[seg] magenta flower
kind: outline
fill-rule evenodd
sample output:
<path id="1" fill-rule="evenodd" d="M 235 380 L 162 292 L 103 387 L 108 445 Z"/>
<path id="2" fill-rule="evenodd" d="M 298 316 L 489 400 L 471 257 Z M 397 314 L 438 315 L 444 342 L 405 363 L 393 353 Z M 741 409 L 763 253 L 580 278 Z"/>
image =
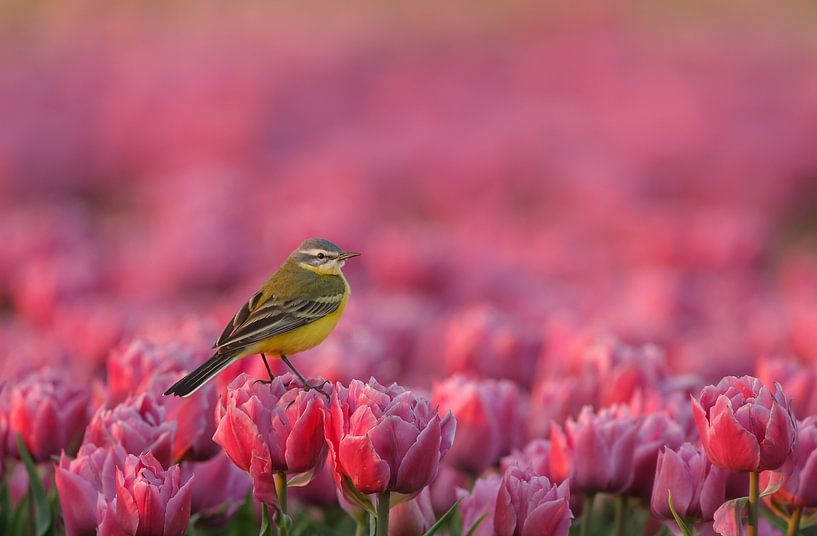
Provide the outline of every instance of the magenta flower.
<path id="1" fill-rule="evenodd" d="M 515 466 L 521 467 L 532 472 L 534 475 L 545 476 L 553 480 L 550 468 L 551 464 L 551 446 L 549 440 L 541 439 L 534 439 L 527 444 L 522 450 L 515 450 L 509 455 L 504 457 L 501 461 L 501 468 L 503 473 Z"/>
<path id="2" fill-rule="evenodd" d="M 817 417 L 811 416 L 798 422 L 796 445 L 792 456 L 788 458 L 778 472 L 767 471 L 761 474 L 761 489 L 765 488 L 771 483 L 781 479 L 780 488 L 771 498 L 781 503 L 805 507 L 812 507 L 817 506 Z"/>
<path id="3" fill-rule="evenodd" d="M 740 378 L 729 376 L 724 378 L 715 386 L 706 386 L 698 399 L 692 397 L 693 412 L 704 449 L 712 463 L 724 469 L 741 472 L 777 469 L 785 462 L 792 450 L 796 437 L 796 423 L 788 401 L 778 383 L 773 389 L 765 387 L 757 378 L 746 376 Z"/>
<path id="4" fill-rule="evenodd" d="M 76 448 L 88 419 L 89 392 L 71 381 L 64 372 L 60 373 L 53 369 L 45 369 L 30 374 L 19 381 L 6 385 L 2 392 L 2 404 L 5 408 L 8 429 L 5 436 L 8 452 L 15 456 L 19 456 L 16 440 L 17 435 L 21 436 L 26 447 L 36 462 L 45 461 L 63 449 Z"/>
<path id="5" fill-rule="evenodd" d="M 67 535 L 71 536 L 95 533 L 98 525 L 102 522 L 106 510 L 116 495 L 116 471 L 123 468 L 126 454 L 120 446 L 110 446 L 100 447 L 86 443 L 80 449 L 75 459 L 71 460 L 63 453 L 59 463 L 55 468 L 55 479 Z"/>
<path id="6" fill-rule="evenodd" d="M 254 480 L 256 497 L 269 504 L 275 504 L 274 491 L 270 488 L 273 474 L 281 471 L 289 473 L 306 473 L 317 468 L 326 457 L 323 417 L 324 397 L 315 391 L 304 391 L 291 374 L 276 377 L 270 384 L 259 383 L 243 373 L 231 385 L 226 398 L 216 409 L 217 428 L 213 440 L 223 447 L 226 454 L 239 468 L 250 473 Z"/>
<path id="7" fill-rule="evenodd" d="M 372 378 L 367 384 L 354 379 L 347 388 L 340 384 L 336 385 L 325 419 L 326 438 L 329 445 L 331 461 L 336 480 L 341 486 L 347 478 L 357 491 L 366 494 L 394 491 L 405 494 L 415 494 L 431 482 L 437 473 L 439 462 L 453 444 L 456 421 L 450 412 L 441 419 L 428 401 L 395 384 L 385 388 Z"/>
<path id="8" fill-rule="evenodd" d="M 760 360 L 757 366 L 757 378 L 770 389 L 775 389 L 775 382 L 780 384 L 786 396 L 790 398 L 791 406 L 795 416 L 807 416 L 817 414 L 817 369 L 812 362 L 801 363 L 794 359 L 777 357 Z"/>
<path id="9" fill-rule="evenodd" d="M 121 445 L 128 454 L 138 455 L 149 452 L 163 464 L 170 465 L 172 460 L 171 451 L 176 429 L 175 423 L 165 422 L 165 410 L 148 394 L 143 394 L 120 403 L 112 409 L 102 408 L 96 412 L 85 432 L 84 442 L 102 446 L 110 446 Z"/>
<path id="10" fill-rule="evenodd" d="M 678 449 L 666 448 L 661 451 L 658 456 L 651 502 L 652 512 L 671 521 L 673 517 L 668 501 L 671 493 L 673 509 L 683 518 L 692 518 L 705 521 L 712 521 L 714 513 L 726 500 L 726 490 L 727 472 L 711 464 L 702 449 L 685 442 Z"/>
<path id="11" fill-rule="evenodd" d="M 494 518 L 494 529 L 497 536 L 533 536 L 538 535 L 567 536 L 573 516 L 569 506 L 570 496 L 569 485 L 567 481 L 557 486 L 551 483 L 547 477 L 535 475 L 519 467 L 512 467 L 503 475 L 497 496 Z"/>
<path id="12" fill-rule="evenodd" d="M 187 482 L 194 478 L 195 483 L 192 487 L 191 500 L 191 513 L 199 514 L 211 524 L 220 524 L 230 518 L 238 509 L 245 500 L 252 485 L 252 481 L 246 472 L 242 471 L 233 464 L 228 457 L 220 455 L 203 462 L 186 462 L 181 465 L 182 481 Z"/>
<path id="13" fill-rule="evenodd" d="M 632 417 L 625 406 L 614 406 L 594 413 L 590 407 L 584 407 L 577 420 L 570 419 L 566 420 L 564 432 L 555 422 L 551 429 L 551 472 L 556 482 L 571 478 L 571 488 L 578 492 L 596 492 L 619 493 L 626 489 L 633 477 L 635 449 L 638 443 L 639 420 Z"/>
<path id="14" fill-rule="evenodd" d="M 115 518 L 120 529 L 130 536 L 181 536 L 186 533 L 190 517 L 191 507 L 191 481 L 182 484 L 179 466 L 174 464 L 167 470 L 149 453 L 138 456 L 129 455 L 126 459 L 123 470 L 117 470 L 116 487 Z"/>
<path id="15" fill-rule="evenodd" d="M 425 534 L 428 529 L 435 523 L 436 519 L 430 497 L 429 488 L 424 488 L 419 494 L 410 500 L 402 502 L 391 508 L 389 520 L 389 528 L 388 532 L 389 536 L 417 536 Z"/>
<path id="16" fill-rule="evenodd" d="M 488 467 L 493 465 L 513 448 L 521 445 L 526 420 L 525 401 L 516 385 L 509 381 L 483 380 L 470 380 L 460 375 L 456 375 L 434 385 L 432 391 L 432 403 L 438 406 L 440 412 L 451 411 L 456 418 L 458 438 L 447 455 L 446 463 L 473 474 L 478 474 Z"/>

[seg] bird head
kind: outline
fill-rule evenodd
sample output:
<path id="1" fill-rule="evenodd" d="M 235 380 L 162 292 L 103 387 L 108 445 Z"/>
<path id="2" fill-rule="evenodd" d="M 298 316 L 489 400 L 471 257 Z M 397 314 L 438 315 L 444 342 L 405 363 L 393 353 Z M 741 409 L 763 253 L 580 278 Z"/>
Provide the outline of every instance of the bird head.
<path id="1" fill-rule="evenodd" d="M 304 241 L 290 256 L 290 260 L 294 261 L 302 268 L 324 275 L 339 275 L 345 263 L 346 259 L 360 255 L 360 253 L 344 251 L 336 245 L 329 241 L 321 238 L 311 238 Z"/>

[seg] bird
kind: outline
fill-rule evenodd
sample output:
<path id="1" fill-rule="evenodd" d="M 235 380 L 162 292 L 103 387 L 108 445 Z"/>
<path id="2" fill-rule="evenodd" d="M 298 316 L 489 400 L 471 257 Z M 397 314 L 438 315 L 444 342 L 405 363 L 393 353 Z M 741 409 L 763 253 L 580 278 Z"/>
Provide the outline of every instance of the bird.
<path id="1" fill-rule="evenodd" d="M 320 386 L 310 385 L 292 364 L 288 357 L 316 346 L 322 342 L 336 326 L 349 300 L 350 287 L 342 272 L 346 260 L 361 253 L 345 251 L 328 240 L 321 238 L 311 238 L 302 242 L 278 269 L 237 312 L 213 346 L 215 351 L 207 361 L 172 385 L 164 394 L 188 398 L 226 367 L 237 360 L 250 355 L 260 354 L 272 382 L 274 378 L 266 357 L 280 358 L 304 385 L 305 390 L 314 389 L 327 396 Z"/>

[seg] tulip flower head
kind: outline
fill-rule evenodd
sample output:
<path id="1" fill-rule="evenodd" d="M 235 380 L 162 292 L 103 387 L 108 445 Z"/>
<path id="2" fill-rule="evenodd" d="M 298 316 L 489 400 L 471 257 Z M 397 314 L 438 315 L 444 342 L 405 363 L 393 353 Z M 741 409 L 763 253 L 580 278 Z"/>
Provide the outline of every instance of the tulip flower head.
<path id="1" fill-rule="evenodd" d="M 513 467 L 506 472 L 502 478 L 497 495 L 494 519 L 494 528 L 496 536 L 532 536 L 536 535 L 567 536 L 573 516 L 569 504 L 570 498 L 569 483 L 566 481 L 557 486 L 551 483 L 547 477 L 535 475 L 519 467 Z"/>
<path id="2" fill-rule="evenodd" d="M 761 476 L 761 484 L 764 488 L 774 479 L 782 479 L 780 489 L 770 497 L 782 504 L 790 504 L 794 506 L 811 507 L 817 506 L 817 418 L 811 416 L 798 422 L 796 447 L 793 454 L 776 473 L 764 472 Z"/>
<path id="3" fill-rule="evenodd" d="M 330 458 L 337 483 L 341 486 L 348 480 L 358 492 L 365 494 L 381 493 L 387 491 L 410 495 L 415 495 L 432 481 L 436 475 L 440 461 L 451 447 L 454 437 L 456 422 L 450 411 L 441 419 L 427 399 L 420 397 L 396 384 L 386 387 L 371 379 L 367 384 L 354 379 L 347 388 L 338 383 L 335 388 L 325 417 L 326 436 L 330 451 Z"/>
<path id="4" fill-rule="evenodd" d="M 740 378 L 729 376 L 724 378 L 716 386 L 708 386 L 703 389 L 699 398 L 692 397 L 693 413 L 703 446 L 712 463 L 724 469 L 740 472 L 769 470 L 779 468 L 790 455 L 796 440 L 796 423 L 788 401 L 778 383 L 772 388 L 765 387 L 756 377 L 744 376 Z"/>

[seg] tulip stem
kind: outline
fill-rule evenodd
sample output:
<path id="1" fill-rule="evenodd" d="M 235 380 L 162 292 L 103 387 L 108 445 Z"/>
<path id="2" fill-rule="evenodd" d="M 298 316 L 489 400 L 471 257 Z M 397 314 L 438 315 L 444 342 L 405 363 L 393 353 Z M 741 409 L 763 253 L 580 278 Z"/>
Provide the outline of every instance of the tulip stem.
<path id="1" fill-rule="evenodd" d="M 580 536 L 588 536 L 590 533 L 589 529 L 592 510 L 595 495 L 591 493 L 586 493 L 585 496 L 582 520 L 580 527 Z"/>
<path id="2" fill-rule="evenodd" d="M 748 536 L 757 536 L 758 532 L 758 512 L 759 490 L 759 472 L 754 471 L 749 473 L 749 522 L 747 532 Z"/>
<path id="3" fill-rule="evenodd" d="M 285 471 L 279 471 L 274 475 L 276 491 L 278 499 L 278 512 L 279 518 L 277 523 L 280 536 L 286 536 L 288 532 L 287 520 L 285 519 L 288 515 L 287 488 L 287 475 Z"/>
<path id="4" fill-rule="evenodd" d="M 378 536 L 388 536 L 389 515 L 390 501 L 390 492 L 387 490 L 378 495 L 376 534 Z"/>
<path id="5" fill-rule="evenodd" d="M 797 506 L 794 510 L 788 520 L 787 536 L 795 536 L 798 534 L 799 530 L 802 512 L 802 506 Z"/>
<path id="6" fill-rule="evenodd" d="M 623 495 L 617 495 L 614 499 L 614 513 L 613 536 L 622 536 L 624 523 L 624 515 L 626 507 L 626 497 Z"/>

